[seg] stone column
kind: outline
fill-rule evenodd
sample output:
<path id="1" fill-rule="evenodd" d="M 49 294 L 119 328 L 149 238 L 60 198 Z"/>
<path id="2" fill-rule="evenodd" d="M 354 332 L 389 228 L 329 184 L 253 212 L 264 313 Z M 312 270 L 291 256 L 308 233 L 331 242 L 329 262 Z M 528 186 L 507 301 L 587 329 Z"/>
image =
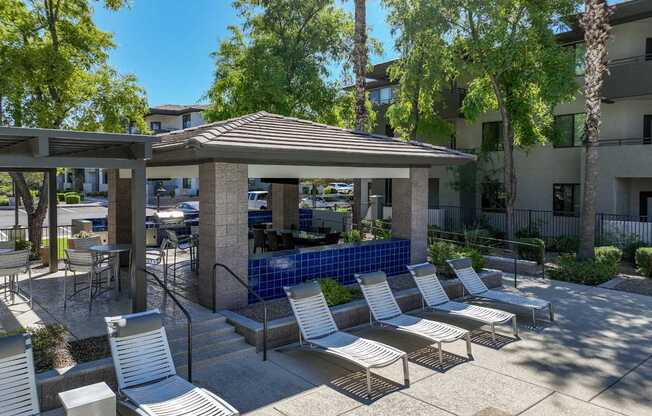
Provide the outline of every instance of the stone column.
<path id="1" fill-rule="evenodd" d="M 428 187 L 429 169 L 411 167 L 409 179 L 392 179 L 392 237 L 410 239 L 411 259 L 412 264 L 427 261 L 427 237 L 428 215 Z"/>
<path id="2" fill-rule="evenodd" d="M 272 220 L 274 229 L 284 229 L 299 228 L 299 188 L 298 184 L 286 184 L 272 183 Z"/>
<path id="3" fill-rule="evenodd" d="M 199 281 L 199 289 L 200 303 L 204 306 L 217 309 L 232 308 L 246 306 L 248 302 L 247 290 L 222 268 L 218 266 L 215 281 L 213 281 L 212 267 L 216 263 L 224 264 L 246 283 L 248 279 L 248 206 L 247 201 L 248 179 L 248 166 L 244 164 L 216 163 L 210 162 L 199 165 L 200 211 L 200 241 L 199 260 L 200 264 Z M 213 300 L 213 287 L 216 292 Z"/>

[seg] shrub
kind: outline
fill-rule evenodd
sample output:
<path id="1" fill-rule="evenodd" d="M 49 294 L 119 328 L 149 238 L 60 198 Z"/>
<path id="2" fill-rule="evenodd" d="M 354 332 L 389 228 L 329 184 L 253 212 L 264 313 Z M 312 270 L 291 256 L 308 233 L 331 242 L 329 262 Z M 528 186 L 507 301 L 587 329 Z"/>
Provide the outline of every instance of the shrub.
<path id="1" fill-rule="evenodd" d="M 69 192 L 64 195 L 66 204 L 79 204 L 81 200 L 80 196 L 78 193 L 74 192 Z"/>
<path id="2" fill-rule="evenodd" d="M 343 241 L 346 243 L 351 243 L 358 242 L 362 241 L 362 236 L 359 230 L 354 230 L 346 231 L 343 235 Z"/>
<path id="3" fill-rule="evenodd" d="M 551 241 L 550 247 L 549 247 L 551 251 L 556 251 L 563 254 L 566 253 L 576 253 L 579 247 L 579 239 L 575 237 L 559 237 Z"/>
<path id="4" fill-rule="evenodd" d="M 516 231 L 515 236 L 518 240 L 519 239 L 540 238 L 539 227 L 537 226 L 532 226 L 528 227 L 522 228 Z"/>
<path id="5" fill-rule="evenodd" d="M 622 252 L 619 248 L 612 246 L 603 246 L 601 247 L 597 247 L 593 250 L 595 250 L 596 261 L 601 264 L 609 270 L 612 277 L 618 273 L 618 266 L 622 257 Z"/>
<path id="6" fill-rule="evenodd" d="M 611 279 L 614 275 L 613 265 L 606 261 L 602 261 L 598 259 L 590 259 L 582 261 L 577 261 L 575 255 L 562 255 L 560 258 L 559 267 L 549 271 L 549 276 L 553 279 L 594 286 L 601 284 Z"/>
<path id="7" fill-rule="evenodd" d="M 20 239 L 15 241 L 15 249 L 16 251 L 27 250 L 31 250 L 31 242 L 27 240 L 24 240 Z"/>
<path id="8" fill-rule="evenodd" d="M 9 197 L 5 195 L 0 195 L 0 206 L 5 206 L 9 205 Z"/>
<path id="9" fill-rule="evenodd" d="M 645 242 L 641 241 L 638 235 L 632 234 L 626 234 L 621 237 L 619 246 L 623 252 L 623 258 L 630 263 L 634 263 L 638 249 L 645 246 Z"/>
<path id="10" fill-rule="evenodd" d="M 447 265 L 446 260 L 453 258 L 459 247 L 451 243 L 440 241 L 435 241 L 430 245 L 429 250 L 429 255 L 431 263 L 435 265 L 439 270 L 447 269 Z"/>
<path id="11" fill-rule="evenodd" d="M 544 260 L 544 252 L 545 244 L 543 240 L 539 238 L 529 237 L 531 238 L 520 238 L 516 240 L 521 243 L 525 243 L 528 245 L 516 245 L 517 251 L 518 256 L 523 259 L 528 260 L 536 261 L 539 265 L 543 264 Z"/>
<path id="12" fill-rule="evenodd" d="M 641 247 L 636 250 L 635 259 L 637 268 L 640 273 L 647 277 L 652 277 L 652 247 Z"/>
<path id="13" fill-rule="evenodd" d="M 326 194 L 335 194 L 337 193 L 336 189 L 330 186 L 328 186 L 324 189 L 323 193 Z"/>
<path id="14" fill-rule="evenodd" d="M 485 260 L 481 252 L 476 249 L 468 247 L 464 247 L 455 252 L 451 258 L 455 259 L 458 258 L 470 258 L 472 262 L 472 267 L 476 272 L 480 272 L 484 268 L 485 264 Z"/>
<path id="15" fill-rule="evenodd" d="M 60 202 L 65 202 L 65 193 L 61 192 L 57 192 L 57 201 Z"/>
<path id="16" fill-rule="evenodd" d="M 316 280 L 318 283 L 325 297 L 327 303 L 329 307 L 331 307 L 342 304 L 347 303 L 352 300 L 352 294 L 347 288 L 340 284 L 336 280 L 329 278 Z"/>

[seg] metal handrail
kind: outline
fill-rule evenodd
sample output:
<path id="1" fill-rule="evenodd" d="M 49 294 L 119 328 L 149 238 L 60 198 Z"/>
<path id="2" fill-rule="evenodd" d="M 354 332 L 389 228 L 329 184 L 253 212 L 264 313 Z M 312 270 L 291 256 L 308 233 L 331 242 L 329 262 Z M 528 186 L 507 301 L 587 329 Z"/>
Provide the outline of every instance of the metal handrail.
<path id="1" fill-rule="evenodd" d="M 163 283 L 155 274 L 147 270 L 141 268 L 140 270 L 154 278 L 155 280 L 164 291 L 173 301 L 179 308 L 185 316 L 188 322 L 187 329 L 187 339 L 188 356 L 187 360 L 188 372 L 188 381 L 192 383 L 192 321 L 191 317 L 189 313 L 186 309 L 176 298 L 173 294 Z"/>
<path id="2" fill-rule="evenodd" d="M 212 282 L 213 304 L 213 312 L 217 314 L 216 295 L 217 286 L 216 281 L 216 271 L 217 267 L 220 267 L 227 271 L 234 279 L 248 290 L 248 293 L 252 294 L 258 301 L 262 303 L 264 312 L 263 327 L 263 361 L 267 361 L 267 349 L 268 315 L 268 311 L 267 304 L 264 299 L 239 277 L 227 266 L 221 263 L 215 263 L 212 267 L 212 273 L 213 277 Z"/>

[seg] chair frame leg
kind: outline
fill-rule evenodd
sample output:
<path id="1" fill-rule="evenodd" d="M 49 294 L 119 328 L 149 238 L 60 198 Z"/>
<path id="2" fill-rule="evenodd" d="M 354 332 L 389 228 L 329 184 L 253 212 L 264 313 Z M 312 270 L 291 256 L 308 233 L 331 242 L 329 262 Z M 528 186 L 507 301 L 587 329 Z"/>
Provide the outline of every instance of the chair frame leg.
<path id="1" fill-rule="evenodd" d="M 496 337 L 495 324 L 493 323 L 490 324 L 491 328 L 492 342 L 493 343 L 495 347 L 496 345 Z"/>
<path id="2" fill-rule="evenodd" d="M 370 401 L 372 398 L 372 391 L 371 378 L 371 374 L 370 369 L 367 368 L 366 371 L 366 375 L 367 393 L 367 397 Z"/>
<path id="3" fill-rule="evenodd" d="M 409 365 L 407 353 L 403 358 L 403 365 L 404 379 L 404 383 L 405 387 L 410 387 Z"/>
<path id="4" fill-rule="evenodd" d="M 473 360 L 472 347 L 471 343 L 470 332 L 467 332 L 465 336 L 467 351 L 467 355 L 469 360 Z"/>
<path id="5" fill-rule="evenodd" d="M 536 310 L 534 309 L 532 309 L 532 322 L 533 328 L 536 328 Z"/>
<path id="6" fill-rule="evenodd" d="M 515 338 L 519 338 L 519 332 L 517 322 L 517 318 L 515 314 L 512 319 L 513 331 Z"/>
<path id="7" fill-rule="evenodd" d="M 64 271 L 63 293 L 64 301 L 64 312 L 67 308 L 67 295 L 66 284 L 68 272 L 67 267 Z M 73 286 L 74 291 L 76 291 L 76 281 L 75 283 L 74 281 Z"/>
<path id="8" fill-rule="evenodd" d="M 438 343 L 437 341 L 438 347 L 438 352 L 440 364 L 440 365 L 443 369 L 444 362 L 443 361 L 443 355 L 442 344 L 440 340 Z"/>
<path id="9" fill-rule="evenodd" d="M 555 321 L 554 315 L 553 304 L 551 303 L 549 303 L 549 313 L 550 321 L 553 322 Z"/>

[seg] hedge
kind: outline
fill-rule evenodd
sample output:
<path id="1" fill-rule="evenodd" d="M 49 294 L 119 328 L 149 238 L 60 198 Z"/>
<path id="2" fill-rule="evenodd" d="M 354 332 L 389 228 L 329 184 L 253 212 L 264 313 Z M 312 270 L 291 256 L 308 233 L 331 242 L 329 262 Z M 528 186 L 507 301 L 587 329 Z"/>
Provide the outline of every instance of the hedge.
<path id="1" fill-rule="evenodd" d="M 559 267 L 549 270 L 548 274 L 552 279 L 594 286 L 607 282 L 615 275 L 614 266 L 608 259 L 589 259 L 582 261 L 578 261 L 574 255 L 562 255 L 560 258 Z"/>
<path id="2" fill-rule="evenodd" d="M 652 247 L 641 247 L 636 250 L 635 258 L 638 271 L 642 274 L 647 277 L 652 277 Z"/>
<path id="3" fill-rule="evenodd" d="M 522 245 L 518 244 L 516 245 L 518 257 L 523 259 L 528 260 L 536 261 L 539 265 L 543 264 L 544 260 L 544 252 L 545 244 L 543 240 L 539 238 L 530 237 L 532 238 L 521 238 L 517 239 L 517 242 L 526 243 Z"/>
<path id="4" fill-rule="evenodd" d="M 80 195 L 74 192 L 70 192 L 65 194 L 65 203 L 68 204 L 79 204 L 81 200 Z"/>
<path id="5" fill-rule="evenodd" d="M 448 265 L 446 261 L 450 259 L 465 258 L 470 258 L 472 261 L 474 270 L 480 271 L 484 268 L 485 260 L 482 254 L 477 250 L 473 248 L 461 246 L 446 242 L 440 241 L 435 241 L 429 248 L 429 252 L 430 260 L 437 268 L 440 271 L 450 275 L 454 274 Z"/>

